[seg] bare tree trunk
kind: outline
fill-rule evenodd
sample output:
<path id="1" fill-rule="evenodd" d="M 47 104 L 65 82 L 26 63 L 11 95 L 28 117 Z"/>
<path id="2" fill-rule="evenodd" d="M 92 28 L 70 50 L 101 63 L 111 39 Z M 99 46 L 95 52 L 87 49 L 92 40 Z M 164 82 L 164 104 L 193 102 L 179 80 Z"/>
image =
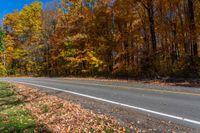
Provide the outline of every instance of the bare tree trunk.
<path id="1" fill-rule="evenodd" d="M 148 6 L 147 10 L 149 19 L 150 29 L 151 38 L 152 46 L 153 51 L 156 51 L 157 46 L 156 41 L 155 29 L 154 14 L 154 5 L 153 0 L 151 0 L 148 2 Z"/>
<path id="2" fill-rule="evenodd" d="M 194 7 L 193 2 L 192 0 L 188 0 L 188 17 L 189 21 L 190 37 L 189 42 L 191 46 L 191 55 L 194 56 L 198 56 L 198 47 L 196 39 L 196 29 L 194 15 Z"/>

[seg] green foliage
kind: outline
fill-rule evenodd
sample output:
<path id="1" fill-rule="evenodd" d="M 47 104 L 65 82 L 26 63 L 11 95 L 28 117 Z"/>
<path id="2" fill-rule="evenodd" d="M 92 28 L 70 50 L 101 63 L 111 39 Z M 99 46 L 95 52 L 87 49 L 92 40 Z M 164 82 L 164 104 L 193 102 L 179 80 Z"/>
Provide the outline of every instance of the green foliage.
<path id="1" fill-rule="evenodd" d="M 0 52 L 3 52 L 4 50 L 4 36 L 5 34 L 3 29 L 1 27 L 0 29 Z"/>
<path id="2" fill-rule="evenodd" d="M 7 69 L 7 74 L 10 75 L 16 75 L 16 69 L 9 69 L 8 71 Z"/>

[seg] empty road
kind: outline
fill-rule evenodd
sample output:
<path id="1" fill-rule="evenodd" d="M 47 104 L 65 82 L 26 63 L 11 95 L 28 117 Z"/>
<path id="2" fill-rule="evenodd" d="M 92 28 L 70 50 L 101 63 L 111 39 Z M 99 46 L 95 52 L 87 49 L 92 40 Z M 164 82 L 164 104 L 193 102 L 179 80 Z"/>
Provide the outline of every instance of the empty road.
<path id="1" fill-rule="evenodd" d="M 106 81 L 94 80 L 88 80 L 65 78 L 67 79 L 57 78 L 0 78 L 0 81 L 16 82 L 43 88 L 56 90 L 74 94 L 83 97 L 92 98 L 90 99 L 98 100 L 112 104 L 116 104 L 125 108 L 130 108 L 134 110 L 149 114 L 155 117 L 165 120 L 169 120 L 177 123 L 195 128 L 200 128 L 200 88 L 178 87 L 166 87 L 155 85 L 151 85 L 139 83 Z"/>

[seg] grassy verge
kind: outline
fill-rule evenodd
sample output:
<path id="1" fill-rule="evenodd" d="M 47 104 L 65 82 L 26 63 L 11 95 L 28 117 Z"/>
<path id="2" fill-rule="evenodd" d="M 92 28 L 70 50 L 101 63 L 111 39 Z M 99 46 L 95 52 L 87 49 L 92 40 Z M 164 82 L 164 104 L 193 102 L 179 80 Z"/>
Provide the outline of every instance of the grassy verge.
<path id="1" fill-rule="evenodd" d="M 35 121 L 31 115 L 31 112 L 28 110 L 23 108 L 23 101 L 20 100 L 16 95 L 16 94 L 13 89 L 13 86 L 9 85 L 10 84 L 2 83 L 0 81 L 0 132 L 3 133 L 20 132 L 18 133 L 25 132 L 34 132 L 34 127 L 35 129 L 36 125 Z"/>

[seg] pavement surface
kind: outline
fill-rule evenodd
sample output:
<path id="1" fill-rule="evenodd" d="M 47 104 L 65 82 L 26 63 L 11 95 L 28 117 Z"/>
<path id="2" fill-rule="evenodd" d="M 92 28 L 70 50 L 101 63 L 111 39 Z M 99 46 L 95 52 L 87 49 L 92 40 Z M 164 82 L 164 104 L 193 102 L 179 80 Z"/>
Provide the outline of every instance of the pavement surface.
<path id="1" fill-rule="evenodd" d="M 95 100 L 97 100 L 108 103 L 111 105 L 116 105 L 120 106 L 124 108 L 129 108 L 133 110 L 138 112 L 145 113 L 154 117 L 162 120 L 171 121 L 178 124 L 197 129 L 200 133 L 200 88 L 181 87 L 175 86 L 164 86 L 145 84 L 141 83 L 106 81 L 107 80 L 100 81 L 102 80 L 85 80 L 81 79 L 61 78 L 0 78 L 0 81 L 5 81 L 21 83 L 32 86 L 54 90 L 61 91 L 75 95 L 85 98 L 89 98 Z"/>

